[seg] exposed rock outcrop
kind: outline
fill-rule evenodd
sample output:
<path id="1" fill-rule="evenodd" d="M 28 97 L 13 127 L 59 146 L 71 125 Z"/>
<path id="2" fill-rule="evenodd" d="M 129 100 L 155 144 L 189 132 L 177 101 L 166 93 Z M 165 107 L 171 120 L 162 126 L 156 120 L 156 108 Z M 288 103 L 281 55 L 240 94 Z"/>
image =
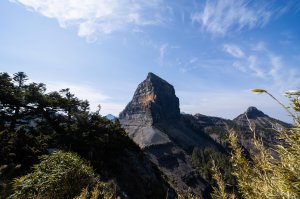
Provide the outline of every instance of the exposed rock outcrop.
<path id="1" fill-rule="evenodd" d="M 268 116 L 266 115 L 261 111 L 259 110 L 255 107 L 252 106 L 248 108 L 245 113 L 246 113 L 248 118 L 253 119 L 260 117 Z"/>
<path id="2" fill-rule="evenodd" d="M 150 126 L 156 123 L 167 121 L 175 121 L 180 118 L 179 99 L 176 97 L 174 87 L 164 80 L 152 73 L 149 73 L 146 79 L 141 83 L 139 85 L 135 92 L 132 100 L 120 114 L 120 119 L 130 121 L 133 123 L 146 125 Z"/>
<path id="3" fill-rule="evenodd" d="M 224 118 L 213 117 L 197 114 L 193 116 L 188 120 L 193 121 L 199 130 L 204 132 L 221 145 L 225 147 L 227 146 L 228 129 L 233 128 L 237 134 L 239 141 L 247 151 L 251 151 L 255 148 L 254 146 L 253 139 L 254 133 L 251 131 L 254 130 L 257 138 L 262 139 L 266 147 L 271 146 L 278 143 L 277 135 L 277 131 L 291 126 L 288 124 L 273 118 L 267 115 L 255 107 L 249 107 L 245 112 L 239 115 L 239 116 L 232 120 L 222 119 Z M 250 125 L 252 129 L 250 129 Z"/>
<path id="4" fill-rule="evenodd" d="M 119 119 L 122 126 L 128 133 L 131 138 L 142 148 L 144 148 L 153 145 L 166 144 L 171 142 L 167 136 L 154 126 L 154 124 L 164 121 L 176 120 L 180 117 L 179 110 L 179 99 L 175 95 L 175 91 L 172 85 L 171 85 L 164 80 L 152 73 L 149 73 L 146 79 L 141 83 L 139 85 L 135 92 L 132 100 L 120 114 Z"/>
<path id="5" fill-rule="evenodd" d="M 149 73 L 146 79 L 138 87 L 135 92 L 132 100 L 120 114 L 119 119 L 122 126 L 133 140 L 138 144 L 153 163 L 157 165 L 160 170 L 166 177 L 175 190 L 182 193 L 192 192 L 202 197 L 207 194 L 209 186 L 197 173 L 190 163 L 188 149 L 192 149 L 196 145 L 207 142 L 198 133 L 186 127 L 181 120 L 179 105 L 179 99 L 176 97 L 174 87 L 164 80 L 152 73 Z"/>
<path id="6" fill-rule="evenodd" d="M 255 135 L 264 142 L 264 145 L 268 147 L 279 143 L 279 141 L 277 138 L 278 133 L 276 132 L 281 130 L 284 128 L 288 128 L 291 126 L 290 125 L 286 123 L 273 118 L 265 114 L 261 111 L 256 108 L 257 107 L 249 107 L 245 112 L 234 119 L 233 120 L 237 125 L 240 129 L 239 133 L 240 137 L 240 141 L 244 146 L 244 147 L 250 151 L 253 147 L 253 141 L 252 143 L 253 134 L 252 130 L 255 131 Z M 250 128 L 251 125 L 251 130 Z"/>
<path id="7" fill-rule="evenodd" d="M 236 124 L 242 127 L 249 128 L 249 122 L 256 125 L 256 127 L 269 128 L 275 127 L 278 126 L 284 126 L 289 125 L 285 123 L 276 119 L 272 118 L 256 108 L 257 107 L 249 107 L 246 111 L 238 116 L 234 119 L 233 120 Z"/>

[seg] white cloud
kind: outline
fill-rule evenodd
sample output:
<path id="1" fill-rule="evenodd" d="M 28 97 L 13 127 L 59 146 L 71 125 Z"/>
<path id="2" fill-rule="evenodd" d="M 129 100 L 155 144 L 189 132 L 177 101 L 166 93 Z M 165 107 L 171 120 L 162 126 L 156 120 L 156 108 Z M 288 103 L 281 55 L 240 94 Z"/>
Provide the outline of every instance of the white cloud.
<path id="1" fill-rule="evenodd" d="M 265 65 L 265 72 L 263 72 L 261 67 L 260 66 L 259 68 L 257 63 L 253 63 L 254 68 L 253 68 L 257 73 L 261 73 L 262 72 L 263 76 L 257 75 L 259 76 L 271 80 L 276 87 L 281 90 L 284 90 L 288 88 L 292 88 L 293 89 L 300 86 L 299 73 L 294 70 L 293 71 L 293 67 L 286 65 L 284 67 L 283 59 L 281 56 L 277 55 L 269 49 L 268 49 L 266 44 L 263 42 L 259 42 L 252 47 L 253 52 L 258 52 L 258 53 L 255 57 L 255 62 L 259 59 L 261 63 Z M 260 69 L 257 72 L 256 69 Z"/>
<path id="2" fill-rule="evenodd" d="M 244 53 L 243 51 L 243 56 L 238 56 L 239 54 L 235 52 L 225 44 L 224 46 L 224 50 L 236 58 L 231 65 L 238 70 L 244 73 L 250 74 L 267 81 L 272 82 L 273 86 L 282 91 L 289 89 L 299 88 L 300 84 L 300 80 L 296 77 L 299 76 L 299 71 L 294 69 L 298 67 L 293 67 L 288 64 L 284 61 L 283 57 L 276 54 L 267 47 L 266 43 L 262 42 L 257 42 L 259 43 L 249 45 L 247 51 L 250 53 Z M 229 47 L 237 45 L 233 44 Z"/>
<path id="3" fill-rule="evenodd" d="M 223 50 L 236 59 L 233 63 L 232 66 L 242 72 L 246 73 L 248 72 L 253 75 L 260 78 L 265 79 L 267 78 L 267 74 L 265 74 L 264 69 L 259 65 L 261 65 L 260 61 L 256 55 L 246 55 L 241 49 L 238 45 L 232 44 L 224 44 L 223 46 Z M 264 45 L 260 45 L 263 43 L 258 43 L 260 44 L 253 46 L 253 51 L 262 51 L 262 49 L 265 49 Z"/>
<path id="4" fill-rule="evenodd" d="M 112 98 L 111 97 L 104 94 L 100 91 L 88 85 L 70 83 L 68 82 L 53 82 L 49 81 L 51 82 L 46 82 L 47 88 L 47 92 L 56 91 L 58 91 L 65 88 L 69 88 L 71 93 L 74 93 L 76 97 L 77 97 L 82 100 L 88 99 L 87 100 L 89 101 L 91 110 L 93 111 L 97 110 L 97 106 L 100 104 L 101 105 L 101 109 L 100 113 L 103 115 L 106 115 L 110 113 L 116 116 L 123 110 L 126 104 L 120 103 L 114 103 Z"/>
<path id="5" fill-rule="evenodd" d="M 262 26 L 269 22 L 270 18 L 273 14 L 271 10 L 267 9 L 267 5 L 260 3 L 261 4 L 255 3 L 250 4 L 247 0 L 226 0 L 222 1 L 216 0 L 207 0 L 201 11 L 193 13 L 191 16 L 192 21 L 195 23 L 199 23 L 203 29 L 216 35 L 225 35 L 227 32 L 240 30 L 244 28 L 248 28 L 251 29 L 257 26 Z"/>
<path id="6" fill-rule="evenodd" d="M 270 71 L 269 72 L 269 73 L 275 81 L 281 84 L 282 83 L 282 79 L 280 73 L 279 75 L 280 70 L 282 67 L 281 57 L 271 54 L 269 56 L 271 67 Z"/>
<path id="7" fill-rule="evenodd" d="M 244 53 L 240 48 L 239 46 L 232 44 L 224 44 L 223 47 L 224 51 L 228 53 L 234 57 L 239 58 L 240 58 L 244 57 Z"/>
<path id="8" fill-rule="evenodd" d="M 295 89 L 299 89 L 300 87 L 299 70 L 294 70 L 293 68 L 289 68 L 283 64 L 282 57 L 274 54 L 272 52 L 268 51 L 267 52 L 268 56 L 270 65 L 269 74 L 277 86 L 281 90 Z"/>
<path id="9" fill-rule="evenodd" d="M 253 51 L 262 52 L 266 51 L 266 44 L 263 42 L 259 42 L 257 43 L 253 45 L 252 44 L 252 49 Z"/>
<path id="10" fill-rule="evenodd" d="M 248 58 L 248 64 L 249 68 L 253 73 L 254 71 L 254 75 L 261 78 L 265 78 L 265 74 L 262 69 L 258 64 L 257 57 L 253 55 L 250 55 Z"/>
<path id="11" fill-rule="evenodd" d="M 38 13 L 46 17 L 56 19 L 61 27 L 65 28 L 74 26 L 78 28 L 78 35 L 93 40 L 97 38 L 97 35 L 108 34 L 117 31 L 126 30 L 130 28 L 140 27 L 150 25 L 162 24 L 163 20 L 161 13 L 163 8 L 160 0 L 154 0 L 150 1 L 146 0 L 121 0 L 123 1 L 115 0 L 9 0 L 12 2 L 20 3 L 30 10 Z"/>
<path id="12" fill-rule="evenodd" d="M 179 45 L 175 45 L 165 42 L 163 43 L 155 41 L 148 37 L 144 38 L 146 39 L 142 39 L 142 46 L 144 46 L 152 48 L 157 54 L 157 63 L 162 66 L 168 66 L 172 65 L 172 63 L 169 58 L 171 54 L 172 55 L 173 55 L 173 51 L 179 49 L 180 47 Z"/>
<path id="13" fill-rule="evenodd" d="M 239 61 L 235 61 L 233 64 L 234 67 L 243 72 L 247 72 L 247 67 Z"/>
<path id="14" fill-rule="evenodd" d="M 169 44 L 167 43 L 165 43 L 159 46 L 159 63 L 162 64 L 163 64 L 163 63 L 167 49 L 169 46 Z"/>

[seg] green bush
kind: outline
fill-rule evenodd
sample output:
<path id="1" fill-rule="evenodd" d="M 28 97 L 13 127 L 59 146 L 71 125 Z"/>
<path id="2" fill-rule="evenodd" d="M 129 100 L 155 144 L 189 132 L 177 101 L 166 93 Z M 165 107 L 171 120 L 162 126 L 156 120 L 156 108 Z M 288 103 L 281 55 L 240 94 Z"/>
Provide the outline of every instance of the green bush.
<path id="1" fill-rule="evenodd" d="M 69 152 L 57 151 L 50 155 L 46 155 L 41 157 L 41 162 L 33 166 L 33 172 L 21 177 L 15 179 L 13 183 L 14 190 L 14 194 L 9 197 L 12 198 L 25 199 L 29 198 L 58 199 L 64 199 L 73 198 L 78 195 L 79 195 L 83 188 L 95 184 L 95 179 L 93 169 L 82 159 L 77 155 L 73 153 Z"/>
<path id="2" fill-rule="evenodd" d="M 107 183 L 99 182 L 95 184 L 94 187 L 87 187 L 82 190 L 79 196 L 78 196 L 73 199 L 111 199 L 116 198 L 116 194 L 114 189 L 113 188 L 113 184 L 111 183 Z"/>

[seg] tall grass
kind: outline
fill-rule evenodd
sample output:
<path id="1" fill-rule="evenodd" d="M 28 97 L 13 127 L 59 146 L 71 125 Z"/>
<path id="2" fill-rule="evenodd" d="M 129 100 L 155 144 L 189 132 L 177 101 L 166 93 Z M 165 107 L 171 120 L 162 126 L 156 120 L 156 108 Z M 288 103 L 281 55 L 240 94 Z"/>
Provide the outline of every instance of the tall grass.
<path id="1" fill-rule="evenodd" d="M 294 124 L 292 128 L 288 129 L 277 129 L 278 137 L 282 144 L 275 145 L 272 149 L 264 147 L 263 142 L 255 137 L 255 126 L 248 120 L 250 128 L 254 135 L 253 140 L 255 148 L 255 153 L 250 154 L 250 158 L 246 158 L 242 149 L 238 142 L 236 133 L 233 129 L 229 130 L 229 141 L 232 151 L 231 161 L 233 166 L 233 175 L 237 176 L 238 190 L 241 196 L 246 199 L 252 199 L 256 198 L 265 199 L 272 199 L 276 198 L 289 199 L 300 198 L 300 119 L 296 112 L 300 112 L 300 105 L 299 101 L 300 97 L 300 91 L 290 91 L 286 92 L 287 97 L 291 100 L 291 109 L 285 106 L 266 90 L 260 89 L 254 89 L 253 92 L 260 93 L 264 93 L 269 95 L 283 107 L 294 120 Z M 237 198 L 237 196 L 232 193 L 226 193 L 224 187 L 225 185 L 221 175 L 216 167 L 211 170 L 214 174 L 214 178 L 217 182 L 218 186 L 214 188 L 212 195 L 213 198 L 222 199 Z M 274 150 L 276 155 L 270 152 Z"/>

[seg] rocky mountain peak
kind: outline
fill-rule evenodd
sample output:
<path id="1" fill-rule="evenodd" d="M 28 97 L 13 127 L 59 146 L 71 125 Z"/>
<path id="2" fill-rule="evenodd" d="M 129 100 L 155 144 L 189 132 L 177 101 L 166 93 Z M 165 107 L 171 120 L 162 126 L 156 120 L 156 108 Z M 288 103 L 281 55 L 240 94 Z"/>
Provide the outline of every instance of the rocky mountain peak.
<path id="1" fill-rule="evenodd" d="M 183 121 L 180 114 L 179 103 L 179 99 L 176 97 L 174 87 L 166 81 L 152 73 L 148 73 L 147 78 L 139 84 L 134 94 L 132 99 L 119 116 L 119 120 L 121 125 L 125 130 L 130 138 L 142 149 L 147 156 L 170 181 L 169 181 L 175 189 L 183 193 L 187 191 L 191 192 L 203 197 L 208 191 L 208 187 L 205 181 L 198 175 L 189 159 L 187 152 L 194 148 L 194 146 L 198 146 L 203 143 L 205 145 L 210 142 L 201 135 L 188 128 Z"/>
<path id="2" fill-rule="evenodd" d="M 252 106 L 248 108 L 245 113 L 246 113 L 249 119 L 254 119 L 254 118 L 266 116 L 263 112 L 259 110 L 255 107 Z"/>
<path id="3" fill-rule="evenodd" d="M 139 85 L 135 92 L 132 100 L 120 114 L 120 120 L 135 120 L 140 123 L 152 125 L 152 124 L 157 123 L 168 121 L 177 120 L 180 116 L 179 103 L 179 99 L 176 97 L 174 87 L 166 81 L 154 74 L 150 72 L 145 80 L 141 83 Z"/>
<path id="4" fill-rule="evenodd" d="M 167 82 L 161 78 L 153 73 L 151 72 L 149 72 L 146 79 L 147 79 L 151 80 L 149 79 L 154 80 L 152 79 L 156 80 L 154 79 L 161 81 L 163 81 Z"/>

